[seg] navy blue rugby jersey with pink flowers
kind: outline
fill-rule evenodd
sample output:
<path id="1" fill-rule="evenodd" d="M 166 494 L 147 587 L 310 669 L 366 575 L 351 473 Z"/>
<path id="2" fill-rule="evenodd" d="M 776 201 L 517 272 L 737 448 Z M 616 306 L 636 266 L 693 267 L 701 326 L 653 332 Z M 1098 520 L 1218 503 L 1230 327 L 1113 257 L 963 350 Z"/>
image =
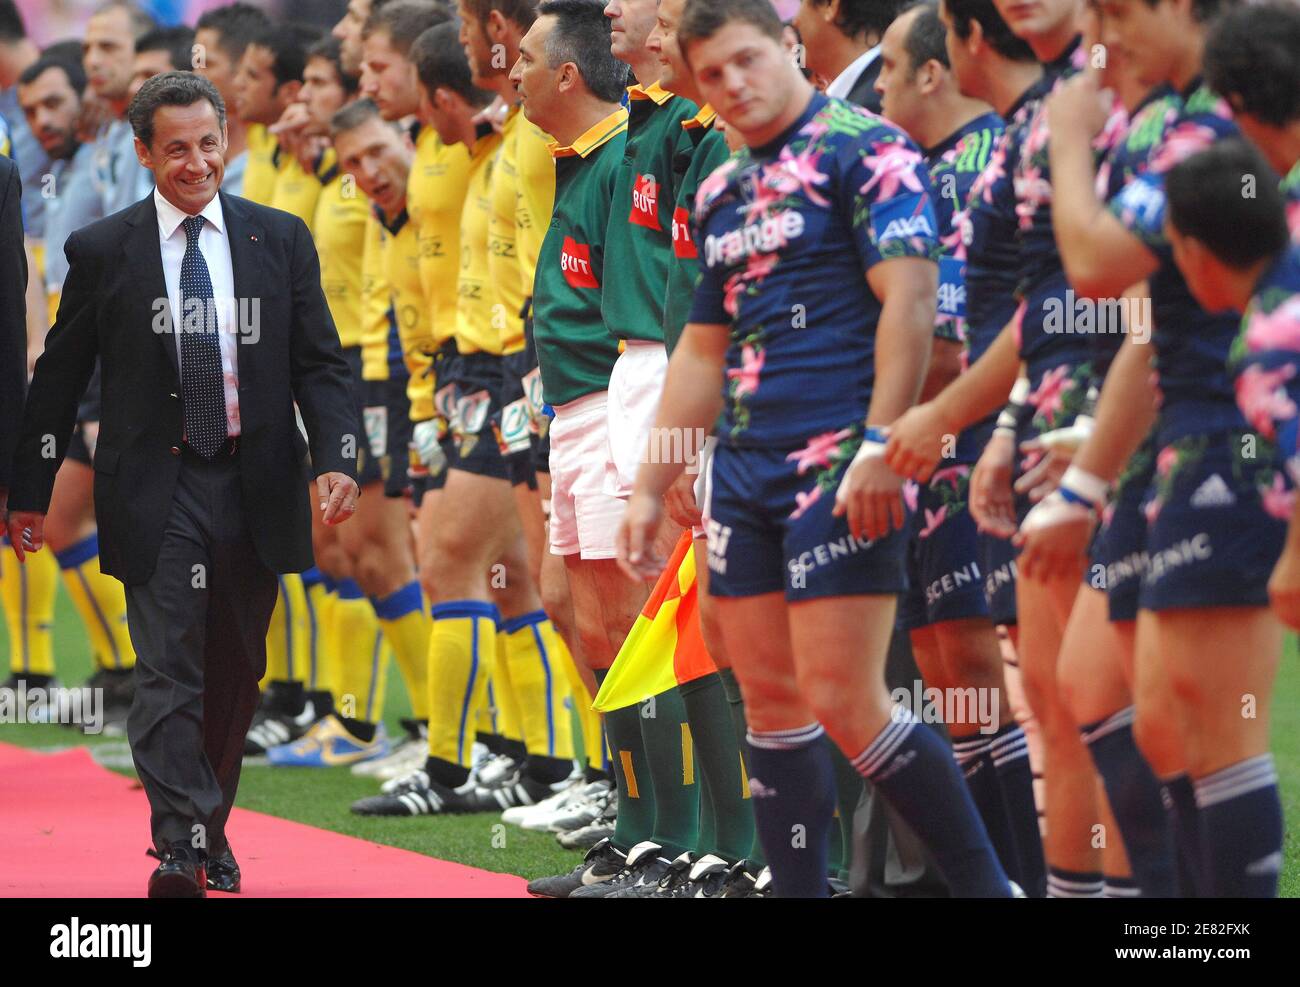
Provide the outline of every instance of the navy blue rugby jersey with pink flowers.
<path id="1" fill-rule="evenodd" d="M 927 166 L 917 147 L 901 131 L 882 118 L 840 100 L 814 93 L 807 108 L 787 131 L 767 146 L 739 151 L 700 184 L 692 223 L 702 273 L 692 306 L 691 322 L 728 325 L 730 332 L 719 440 L 735 446 L 798 446 L 814 435 L 865 422 L 874 380 L 875 332 L 882 306 L 866 281 L 866 272 L 882 261 L 904 257 L 936 259 L 938 229 Z"/>
<path id="2" fill-rule="evenodd" d="M 1227 359 L 1240 324 L 1234 313 L 1211 314 L 1202 309 L 1192 296 L 1175 262 L 1164 228 L 1166 202 L 1163 178 L 1176 164 L 1215 141 L 1238 133 L 1227 104 L 1197 78 L 1182 92 L 1180 112 L 1170 120 L 1148 166 L 1111 199 L 1107 208 L 1158 257 L 1160 267 L 1149 279 L 1153 327 L 1152 340 L 1161 405 L 1156 438 L 1161 448 L 1190 435 L 1245 428 L 1245 423 L 1237 407 Z"/>
<path id="3" fill-rule="evenodd" d="M 941 245 L 939 285 L 935 337 L 957 342 L 963 341 L 966 300 L 965 275 L 965 253 L 958 221 L 974 183 L 987 166 L 1004 129 L 1003 119 L 995 113 L 989 112 L 973 118 L 936 146 L 924 150 L 934 189 L 934 203 Z"/>
<path id="4" fill-rule="evenodd" d="M 1294 482 L 1300 483 L 1300 245 L 1293 244 L 1281 253 L 1260 277 L 1240 322 L 1239 334 L 1230 353 L 1229 370 L 1234 374 L 1236 399 L 1250 427 L 1267 440 L 1276 444 L 1282 460 L 1287 464 Z"/>

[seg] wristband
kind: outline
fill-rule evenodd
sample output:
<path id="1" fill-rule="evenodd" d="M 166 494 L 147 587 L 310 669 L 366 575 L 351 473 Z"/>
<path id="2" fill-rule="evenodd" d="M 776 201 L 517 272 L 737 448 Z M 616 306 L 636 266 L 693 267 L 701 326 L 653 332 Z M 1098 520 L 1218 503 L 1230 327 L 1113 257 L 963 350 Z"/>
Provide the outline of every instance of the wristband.
<path id="1" fill-rule="evenodd" d="M 998 417 L 995 430 L 1008 430 L 1014 437 L 1020 425 L 1020 420 L 1030 388 L 1029 380 L 1024 377 L 1018 377 L 1014 384 L 1007 404 Z"/>
<path id="2" fill-rule="evenodd" d="M 1110 486 L 1102 479 L 1075 466 L 1070 465 L 1063 476 L 1058 489 L 1067 500 L 1085 504 L 1099 509 L 1106 503 Z"/>

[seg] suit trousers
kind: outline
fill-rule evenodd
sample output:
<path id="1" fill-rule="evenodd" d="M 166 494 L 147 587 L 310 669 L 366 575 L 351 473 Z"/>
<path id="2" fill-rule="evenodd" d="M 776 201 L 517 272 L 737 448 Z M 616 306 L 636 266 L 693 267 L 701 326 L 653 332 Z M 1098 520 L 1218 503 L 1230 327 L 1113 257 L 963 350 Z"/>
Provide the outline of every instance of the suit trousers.
<path id="1" fill-rule="evenodd" d="M 126 586 L 128 628 L 137 655 L 135 696 L 126 727 L 134 762 L 151 807 L 151 828 L 155 847 L 161 851 L 174 841 L 184 841 L 213 856 L 225 849 L 225 827 L 238 787 L 246 734 L 259 701 L 258 684 L 266 669 L 265 639 L 277 595 L 277 575 L 259 559 L 244 512 L 239 453 L 223 451 L 209 462 L 182 444 L 182 460 L 156 568 L 146 582 Z"/>

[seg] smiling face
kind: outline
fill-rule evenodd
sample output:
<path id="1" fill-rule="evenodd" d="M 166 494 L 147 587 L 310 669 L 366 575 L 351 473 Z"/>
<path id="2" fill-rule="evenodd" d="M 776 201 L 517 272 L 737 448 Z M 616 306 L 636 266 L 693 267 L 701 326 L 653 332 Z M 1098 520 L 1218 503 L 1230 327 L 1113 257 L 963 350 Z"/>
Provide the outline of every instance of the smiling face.
<path id="1" fill-rule="evenodd" d="M 806 94 L 807 86 L 792 61 L 792 40 L 779 43 L 749 23 L 731 20 L 710 37 L 693 42 L 686 51 L 701 96 L 745 143 L 755 146 L 776 137 L 771 131 L 789 107 L 790 100 Z"/>
<path id="2" fill-rule="evenodd" d="M 134 48 L 134 37 L 129 16 L 124 8 L 114 7 L 93 16 L 88 20 L 82 45 L 84 69 L 90 86 L 97 96 L 109 102 L 125 100 L 132 75 Z"/>
<path id="3" fill-rule="evenodd" d="M 646 49 L 657 57 L 660 68 L 659 84 L 668 91 L 691 98 L 694 94 L 694 82 L 689 68 L 684 59 L 677 38 L 677 28 L 687 0 L 660 0 L 655 26 L 647 39 Z"/>
<path id="4" fill-rule="evenodd" d="M 412 153 L 404 138 L 389 124 L 377 117 L 371 117 L 358 126 L 337 134 L 333 140 L 341 171 L 352 174 L 363 192 L 391 219 L 400 213 L 405 204 L 407 182 L 411 164 Z"/>
<path id="5" fill-rule="evenodd" d="M 49 68 L 29 83 L 18 87 L 18 99 L 30 130 L 37 138 L 46 154 L 55 160 L 72 156 L 77 146 L 75 135 L 81 101 L 63 69 Z"/>
<path id="6" fill-rule="evenodd" d="M 220 125 L 215 108 L 206 98 L 186 106 L 160 106 L 154 111 L 152 140 L 148 148 L 137 138 L 135 146 L 140 163 L 151 170 L 159 192 L 171 203 L 188 215 L 197 215 L 218 192 L 224 173 L 223 155 L 226 147 L 226 132 Z"/>
<path id="7" fill-rule="evenodd" d="M 419 84 L 415 66 L 393 47 L 391 36 L 387 30 L 376 30 L 363 40 L 363 72 L 362 95 L 371 98 L 376 104 L 385 120 L 395 120 L 416 112 L 419 104 Z"/>

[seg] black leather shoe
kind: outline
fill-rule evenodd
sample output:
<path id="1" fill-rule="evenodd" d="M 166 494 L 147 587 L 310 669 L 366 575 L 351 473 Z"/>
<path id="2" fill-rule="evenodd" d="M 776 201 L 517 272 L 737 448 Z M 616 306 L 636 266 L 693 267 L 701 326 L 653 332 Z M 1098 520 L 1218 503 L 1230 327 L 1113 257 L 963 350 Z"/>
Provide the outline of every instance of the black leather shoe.
<path id="1" fill-rule="evenodd" d="M 186 842 L 178 842 L 170 845 L 163 854 L 162 861 L 151 876 L 148 885 L 148 897 L 153 898 L 188 898 L 205 897 L 207 880 L 202 856 Z"/>
<path id="2" fill-rule="evenodd" d="M 240 893 L 241 873 L 237 862 L 228 844 L 218 856 L 208 858 L 206 873 L 206 886 L 208 890 L 232 893 Z"/>

